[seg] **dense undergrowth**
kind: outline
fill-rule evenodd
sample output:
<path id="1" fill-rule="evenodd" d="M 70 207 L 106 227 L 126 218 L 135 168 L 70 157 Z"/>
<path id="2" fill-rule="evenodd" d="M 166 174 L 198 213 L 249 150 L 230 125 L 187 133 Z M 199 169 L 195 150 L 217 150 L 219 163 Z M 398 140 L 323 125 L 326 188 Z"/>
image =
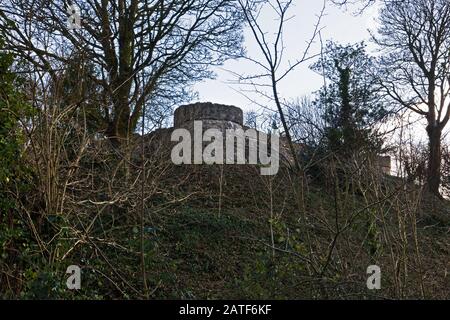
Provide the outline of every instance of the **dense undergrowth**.
<path id="1" fill-rule="evenodd" d="M 146 180 L 143 188 L 140 178 L 142 173 L 138 162 L 131 166 L 100 153 L 101 148 L 92 148 L 93 154 L 82 159 L 76 171 L 60 167 L 57 199 L 62 202 L 57 211 L 51 212 L 43 199 L 47 189 L 39 184 L 17 199 L 19 206 L 9 220 L 2 220 L 1 275 L 0 290 L 2 298 L 101 299 L 195 299 L 320 299 L 448 298 L 449 217 L 450 205 L 448 201 L 425 196 L 419 187 L 403 183 L 401 179 L 385 176 L 374 170 L 371 176 L 363 169 L 360 176 L 353 170 L 351 176 L 335 175 L 332 163 L 322 170 L 332 170 L 321 176 L 304 175 L 300 177 L 284 166 L 276 177 L 261 177 L 257 168 L 249 166 L 198 166 L 176 167 L 161 161 L 147 159 Z M 66 284 L 68 265 L 79 265 L 82 271 L 81 290 L 67 290 Z M 379 265 L 382 271 L 382 290 L 367 290 L 368 265 Z M 143 261 L 145 270 L 146 287 L 143 284 Z"/>

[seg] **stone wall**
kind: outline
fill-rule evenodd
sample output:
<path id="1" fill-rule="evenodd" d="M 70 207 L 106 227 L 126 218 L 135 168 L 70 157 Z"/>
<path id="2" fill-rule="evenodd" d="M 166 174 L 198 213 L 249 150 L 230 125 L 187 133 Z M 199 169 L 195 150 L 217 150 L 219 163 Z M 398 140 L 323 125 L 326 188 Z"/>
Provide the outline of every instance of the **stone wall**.
<path id="1" fill-rule="evenodd" d="M 184 127 L 185 124 L 196 120 L 211 120 L 227 122 L 232 122 L 239 125 L 243 126 L 243 111 L 239 108 L 232 106 L 211 103 L 198 103 L 186 105 L 181 106 L 175 110 L 174 117 L 174 124 L 175 128 L 180 127 Z"/>
<path id="2" fill-rule="evenodd" d="M 383 173 L 390 175 L 391 173 L 391 157 L 389 156 L 378 156 L 377 161 L 378 161 L 378 165 Z"/>
<path id="3" fill-rule="evenodd" d="M 168 132 L 164 135 L 164 141 L 170 141 L 170 134 L 174 129 L 181 128 L 185 128 L 192 132 L 194 125 L 194 121 L 202 121 L 202 128 L 204 133 L 208 129 L 213 128 L 218 129 L 225 133 L 226 129 L 230 129 L 243 128 L 244 130 L 248 129 L 243 124 L 243 112 L 240 108 L 233 106 L 207 102 L 205 103 L 197 103 L 180 106 L 174 112 L 174 128 L 164 129 Z M 293 160 L 285 137 L 280 137 L 280 158 L 288 162 L 292 162 Z M 376 160 L 377 164 L 384 174 L 391 174 L 391 158 L 388 156 L 378 156 Z M 297 145 L 297 150 L 301 150 L 302 146 Z M 204 145 L 209 144 L 205 142 Z M 168 144 L 173 145 L 173 143 Z"/>

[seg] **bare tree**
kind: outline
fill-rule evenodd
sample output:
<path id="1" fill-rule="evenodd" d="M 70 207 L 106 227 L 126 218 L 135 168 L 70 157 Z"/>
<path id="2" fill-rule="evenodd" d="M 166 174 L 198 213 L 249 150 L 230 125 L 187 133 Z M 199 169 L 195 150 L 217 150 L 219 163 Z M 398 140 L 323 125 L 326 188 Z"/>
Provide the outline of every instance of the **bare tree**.
<path id="1" fill-rule="evenodd" d="M 362 6 L 360 9 L 360 13 L 361 13 L 367 8 L 374 4 L 377 1 L 375 0 L 331 0 L 332 3 L 336 5 L 341 7 L 345 7 L 349 5 L 362 4 Z"/>
<path id="2" fill-rule="evenodd" d="M 42 69 L 53 75 L 74 54 L 81 54 L 95 65 L 95 80 L 102 88 L 105 101 L 100 108 L 104 119 L 106 135 L 116 141 L 127 138 L 135 129 L 145 104 L 161 101 L 161 97 L 186 98 L 186 89 L 197 80 L 212 76 L 209 66 L 222 63 L 225 59 L 241 54 L 242 33 L 242 15 L 234 0 L 85 0 L 72 1 L 81 9 L 81 28 L 72 30 L 68 26 L 68 2 L 63 0 L 50 1 L 46 0 L 4 0 L 0 5 L 0 30 L 5 32 L 8 49 L 25 58 L 37 68 Z"/>
<path id="3" fill-rule="evenodd" d="M 261 1 L 256 3 L 248 0 L 238 0 L 253 36 L 263 57 L 260 61 L 248 57 L 246 58 L 255 63 L 262 71 L 258 74 L 252 75 L 239 75 L 239 82 L 253 86 L 256 92 L 274 102 L 282 124 L 295 164 L 297 170 L 300 170 L 300 165 L 297 154 L 294 147 L 290 130 L 283 108 L 283 102 L 278 89 L 280 82 L 297 67 L 304 62 L 309 60 L 317 55 L 310 55 L 310 50 L 313 43 L 320 31 L 320 22 L 325 10 L 325 0 L 312 35 L 303 52 L 296 61 L 283 70 L 285 48 L 283 40 L 283 33 L 287 20 L 289 19 L 288 12 L 292 4 L 292 0 L 285 1 L 281 0 L 268 1 L 261 6 Z M 261 10 L 264 8 L 264 4 L 272 9 L 277 18 L 277 25 L 272 29 L 276 30 L 272 41 L 267 31 L 263 30 L 263 26 L 259 18 Z M 264 89 L 268 89 L 267 93 Z"/>
<path id="4" fill-rule="evenodd" d="M 381 61 L 382 84 L 389 97 L 402 106 L 424 117 L 428 123 L 426 129 L 429 140 L 429 147 L 427 177 L 428 191 L 438 195 L 441 178 L 441 144 L 442 132 L 450 118 L 450 2 L 446 0 L 406 0 L 404 1 L 385 1 L 380 16 L 380 24 L 379 35 L 374 37 L 377 44 L 384 48 L 385 54 Z"/>
<path id="5" fill-rule="evenodd" d="M 305 96 L 289 103 L 288 106 L 286 116 L 288 120 L 294 141 L 309 146 L 317 147 L 320 143 L 323 136 L 326 125 L 324 119 L 323 110 L 317 107 L 309 96 Z"/>

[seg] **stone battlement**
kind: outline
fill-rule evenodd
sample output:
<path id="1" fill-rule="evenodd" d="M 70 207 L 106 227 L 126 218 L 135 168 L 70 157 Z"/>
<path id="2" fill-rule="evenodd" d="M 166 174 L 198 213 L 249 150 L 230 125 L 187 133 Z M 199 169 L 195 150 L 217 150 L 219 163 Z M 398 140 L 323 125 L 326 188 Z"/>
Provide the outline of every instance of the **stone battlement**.
<path id="1" fill-rule="evenodd" d="M 200 102 L 192 104 L 184 105 L 177 108 L 174 113 L 174 127 L 166 129 L 167 140 L 171 132 L 175 129 L 180 128 L 184 128 L 190 131 L 194 131 L 194 121 L 202 121 L 202 127 L 203 131 L 212 128 L 218 129 L 224 132 L 224 134 L 227 129 L 246 128 L 243 123 L 243 111 L 239 108 L 234 106 L 219 104 L 208 102 Z M 377 165 L 384 174 L 391 174 L 391 158 L 388 156 L 378 156 L 376 159 Z M 280 153 L 281 157 L 289 162 L 293 161 L 285 138 L 281 136 L 280 143 Z"/>
<path id="2" fill-rule="evenodd" d="M 186 105 L 181 106 L 175 110 L 174 117 L 174 124 L 175 128 L 180 127 L 184 127 L 188 123 L 197 120 L 208 120 L 228 122 L 232 122 L 239 125 L 243 126 L 243 112 L 239 107 L 211 103 L 198 103 Z"/>

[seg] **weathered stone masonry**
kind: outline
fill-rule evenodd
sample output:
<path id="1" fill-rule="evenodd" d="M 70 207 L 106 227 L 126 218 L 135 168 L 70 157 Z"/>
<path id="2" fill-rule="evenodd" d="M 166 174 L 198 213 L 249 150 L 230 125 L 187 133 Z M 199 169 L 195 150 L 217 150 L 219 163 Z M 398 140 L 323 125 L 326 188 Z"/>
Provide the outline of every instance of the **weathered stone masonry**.
<path id="1" fill-rule="evenodd" d="M 240 128 L 247 129 L 243 123 L 243 111 L 239 108 L 234 106 L 219 104 L 208 102 L 204 103 L 201 102 L 197 103 L 184 105 L 177 108 L 174 113 L 174 128 L 160 129 L 153 133 L 161 137 L 159 138 L 165 141 L 170 140 L 170 135 L 173 130 L 179 128 L 184 128 L 193 131 L 194 121 L 202 121 L 203 131 L 213 128 L 218 129 L 225 133 L 226 129 L 233 129 Z M 381 171 L 386 174 L 390 174 L 391 170 L 391 160 L 389 156 L 379 156 L 378 160 Z M 281 157 L 289 160 L 291 157 L 285 139 L 281 138 L 280 141 L 280 149 Z M 169 145 L 173 145 L 173 143 L 169 143 Z"/>

